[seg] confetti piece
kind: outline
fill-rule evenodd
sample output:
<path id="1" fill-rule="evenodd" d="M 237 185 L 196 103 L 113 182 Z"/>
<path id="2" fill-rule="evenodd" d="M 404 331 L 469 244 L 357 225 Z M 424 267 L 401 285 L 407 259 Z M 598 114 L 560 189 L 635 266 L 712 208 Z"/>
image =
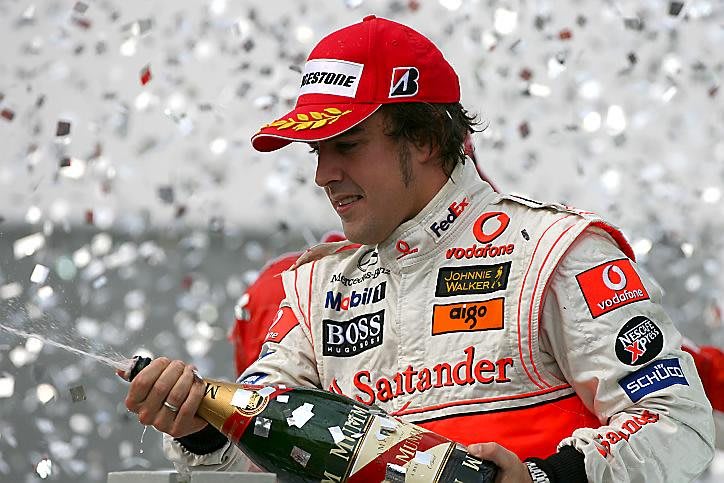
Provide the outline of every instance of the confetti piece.
<path id="1" fill-rule="evenodd" d="M 7 108 L 3 108 L 0 112 L 0 116 L 1 116 L 8 121 L 12 121 L 15 116 L 15 112 Z"/>
<path id="2" fill-rule="evenodd" d="M 385 481 L 389 483 L 404 483 L 405 479 L 406 469 L 402 466 L 396 465 L 392 463 L 387 463 L 385 474 Z"/>
<path id="3" fill-rule="evenodd" d="M 152 76 L 149 64 L 143 67 L 143 68 L 140 72 L 140 79 L 141 85 L 145 85 L 151 80 Z"/>
<path id="4" fill-rule="evenodd" d="M 669 2 L 669 7 L 668 11 L 669 15 L 674 16 L 678 16 L 682 9 L 683 9 L 684 3 L 685 2 L 677 1 L 673 1 Z"/>
<path id="5" fill-rule="evenodd" d="M 339 426 L 335 426 L 327 428 L 332 436 L 334 443 L 337 444 L 344 440 L 345 436 Z"/>
<path id="6" fill-rule="evenodd" d="M 23 291 L 23 286 L 19 283 L 13 282 L 5 285 L 0 286 L 0 299 L 6 300 L 17 297 L 21 295 Z"/>
<path id="7" fill-rule="evenodd" d="M 308 403 L 304 403 L 303 405 L 292 411 L 292 415 L 293 423 L 289 425 L 292 425 L 301 428 L 315 415 L 312 411 L 315 405 Z"/>
<path id="8" fill-rule="evenodd" d="M 392 430 L 394 430 L 393 431 L 397 429 L 397 422 L 392 419 L 384 417 L 376 416 L 378 420 L 380 425 L 383 429 Z"/>
<path id="9" fill-rule="evenodd" d="M 231 399 L 230 404 L 238 408 L 246 408 L 254 392 L 244 389 L 237 389 Z"/>
<path id="10" fill-rule="evenodd" d="M 433 460 L 433 455 L 429 453 L 425 452 L 416 451 L 414 459 L 416 462 L 422 465 L 429 466 L 432 464 Z"/>
<path id="11" fill-rule="evenodd" d="M 71 123 L 68 121 L 60 120 L 62 121 L 58 121 L 56 129 L 56 136 L 60 137 L 62 136 L 66 136 L 70 134 L 71 127 Z"/>
<path id="12" fill-rule="evenodd" d="M 8 398 L 13 396 L 14 392 L 15 380 L 11 374 L 5 373 L 0 377 L 0 398 Z"/>
<path id="13" fill-rule="evenodd" d="M 79 385 L 70 388 L 69 390 L 73 403 L 78 402 L 86 400 L 86 393 L 83 385 Z"/>
<path id="14" fill-rule="evenodd" d="M 273 387 L 271 386 L 267 386 L 265 387 L 264 387 L 258 391 L 257 391 L 260 396 L 264 397 L 269 396 L 275 392 L 277 390 Z"/>
<path id="15" fill-rule="evenodd" d="M 257 417 L 255 421 L 254 430 L 254 434 L 261 437 L 268 438 L 272 421 L 271 419 L 265 418 Z"/>
<path id="16" fill-rule="evenodd" d="M 77 13 L 82 14 L 86 12 L 88 8 L 88 5 L 83 2 L 79 1 L 75 3 L 73 7 L 73 11 Z"/>
<path id="17" fill-rule="evenodd" d="M 309 461 L 311 454 L 301 449 L 294 445 L 291 452 L 291 457 L 298 463 L 303 467 L 306 467 Z"/>
<path id="18" fill-rule="evenodd" d="M 32 283 L 41 284 L 45 282 L 47 278 L 50 271 L 49 268 L 41 264 L 37 264 L 34 268 L 33 272 L 31 273 L 30 280 Z"/>
<path id="19" fill-rule="evenodd" d="M 287 395 L 281 395 L 276 398 L 276 400 L 279 402 L 284 404 L 288 403 L 289 399 L 289 396 Z"/>

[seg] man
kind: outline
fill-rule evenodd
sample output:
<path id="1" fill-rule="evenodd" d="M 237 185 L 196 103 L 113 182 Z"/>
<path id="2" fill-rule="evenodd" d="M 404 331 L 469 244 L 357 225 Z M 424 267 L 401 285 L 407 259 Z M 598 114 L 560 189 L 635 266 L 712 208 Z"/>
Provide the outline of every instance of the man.
<path id="1" fill-rule="evenodd" d="M 632 251 L 620 232 L 592 213 L 501 195 L 480 179 L 470 162 L 464 163 L 463 140 L 474 123 L 461 106 L 457 75 L 431 41 L 403 25 L 372 16 L 323 38 L 308 57 L 295 110 L 261 129 L 251 140 L 256 150 L 271 151 L 294 141 L 310 143 L 317 153 L 316 183 L 324 188 L 350 241 L 321 246 L 283 275 L 285 298 L 259 358 L 241 377 L 250 383 L 316 386 L 339 392 L 468 445 L 472 452 L 500 466 L 499 481 L 689 481 L 706 468 L 713 455 L 713 420 L 691 357 L 681 350 L 681 338 L 659 305 L 660 293 L 636 268 Z M 142 421 L 164 432 L 166 454 L 176 462 L 206 469 L 228 469 L 236 466 L 241 453 L 194 414 L 204 391 L 188 365 L 159 358 L 141 372 L 130 386 L 126 404 Z"/>

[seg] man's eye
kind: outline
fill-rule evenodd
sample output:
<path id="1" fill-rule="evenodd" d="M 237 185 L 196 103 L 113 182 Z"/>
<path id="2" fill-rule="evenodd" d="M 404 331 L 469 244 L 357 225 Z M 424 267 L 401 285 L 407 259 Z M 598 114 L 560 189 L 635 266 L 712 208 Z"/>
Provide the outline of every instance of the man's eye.
<path id="1" fill-rule="evenodd" d="M 347 152 L 354 148 L 355 147 L 357 143 L 337 143 L 335 146 L 338 151 L 341 152 Z"/>

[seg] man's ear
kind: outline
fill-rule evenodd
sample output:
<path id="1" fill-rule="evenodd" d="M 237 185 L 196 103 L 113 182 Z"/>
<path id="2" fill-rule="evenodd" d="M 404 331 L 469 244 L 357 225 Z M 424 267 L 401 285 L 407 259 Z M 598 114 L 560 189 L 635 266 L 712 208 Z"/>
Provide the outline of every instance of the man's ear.
<path id="1" fill-rule="evenodd" d="M 438 146 L 433 143 L 429 141 L 424 141 L 420 140 L 420 141 L 414 143 L 413 147 L 416 151 L 418 158 L 422 164 L 426 164 L 432 162 L 437 162 L 439 151 Z"/>

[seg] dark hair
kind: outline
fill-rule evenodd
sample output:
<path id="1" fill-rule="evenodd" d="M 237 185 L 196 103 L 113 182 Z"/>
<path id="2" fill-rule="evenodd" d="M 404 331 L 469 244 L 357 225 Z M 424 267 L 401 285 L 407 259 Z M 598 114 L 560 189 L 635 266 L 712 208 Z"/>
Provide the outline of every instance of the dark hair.
<path id="1" fill-rule="evenodd" d="M 417 145 L 429 144 L 432 150 L 437 148 L 444 172 L 449 177 L 456 165 L 465 161 L 464 141 L 467 134 L 475 131 L 479 123 L 476 116 L 468 113 L 460 103 L 439 104 L 427 103 L 392 103 L 383 105 L 381 109 L 389 122 L 386 128 L 386 134 L 392 137 L 397 141 L 407 141 Z"/>

